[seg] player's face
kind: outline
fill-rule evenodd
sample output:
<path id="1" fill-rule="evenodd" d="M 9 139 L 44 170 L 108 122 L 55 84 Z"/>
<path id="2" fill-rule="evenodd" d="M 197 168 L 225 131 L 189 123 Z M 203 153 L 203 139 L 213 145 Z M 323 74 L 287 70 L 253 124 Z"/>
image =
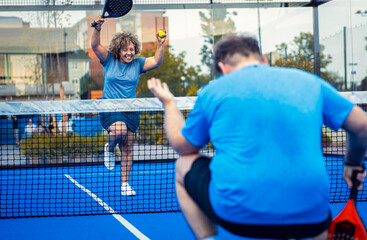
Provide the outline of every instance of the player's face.
<path id="1" fill-rule="evenodd" d="M 135 49 L 134 44 L 130 42 L 127 46 L 123 47 L 120 51 L 121 61 L 125 63 L 130 63 L 134 59 L 135 53 Z"/>

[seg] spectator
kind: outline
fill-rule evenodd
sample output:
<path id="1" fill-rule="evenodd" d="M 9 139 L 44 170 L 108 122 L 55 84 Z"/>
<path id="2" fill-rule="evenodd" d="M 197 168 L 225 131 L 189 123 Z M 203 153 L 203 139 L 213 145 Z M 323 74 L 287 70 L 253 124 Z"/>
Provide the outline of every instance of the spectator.
<path id="1" fill-rule="evenodd" d="M 50 134 L 55 135 L 56 131 L 56 129 L 54 123 L 54 119 L 51 115 L 49 118 L 48 131 Z"/>
<path id="2" fill-rule="evenodd" d="M 36 129 L 36 125 L 33 124 L 33 122 L 32 118 L 29 118 L 28 120 L 28 124 L 25 129 L 25 137 L 27 138 L 32 136 Z"/>
<path id="3" fill-rule="evenodd" d="M 47 128 L 44 124 L 42 120 L 39 120 L 38 119 L 36 128 L 34 132 L 35 133 L 41 134 L 47 132 Z"/>
<path id="4" fill-rule="evenodd" d="M 63 134 L 69 135 L 73 133 L 73 121 L 71 119 L 71 114 L 68 114 L 67 117 L 67 121 L 65 121 L 65 124 L 63 121 L 65 118 L 64 114 L 61 118 L 61 120 L 57 121 L 57 128 L 60 133 Z M 66 131 L 63 131 L 64 130 Z"/>
<path id="5" fill-rule="evenodd" d="M 12 124 L 13 132 L 17 147 L 19 144 L 19 132 L 18 119 L 16 115 L 12 115 L 12 120 L 13 120 Z"/>
<path id="6" fill-rule="evenodd" d="M 71 135 L 74 131 L 73 126 L 74 128 L 74 124 L 71 118 L 71 114 L 68 114 L 68 120 L 65 125 L 66 134 L 69 135 Z"/>

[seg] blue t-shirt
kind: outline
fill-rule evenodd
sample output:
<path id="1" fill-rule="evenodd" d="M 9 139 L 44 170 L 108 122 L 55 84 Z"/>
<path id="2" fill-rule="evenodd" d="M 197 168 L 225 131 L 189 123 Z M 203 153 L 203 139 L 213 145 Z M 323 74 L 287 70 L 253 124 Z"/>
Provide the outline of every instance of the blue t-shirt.
<path id="1" fill-rule="evenodd" d="M 136 98 L 135 93 L 140 74 L 143 73 L 143 69 L 145 61 L 145 58 L 135 58 L 132 62 L 127 64 L 113 58 L 109 51 L 107 58 L 104 62 L 101 62 L 104 68 L 104 74 L 105 78 L 103 92 L 103 99 L 111 99 L 132 98 Z"/>
<path id="2" fill-rule="evenodd" d="M 340 96 L 332 86 L 318 77 L 300 70 L 270 67 L 265 65 L 256 65 L 245 67 L 212 81 L 199 91 L 197 100 L 182 130 L 184 137 L 196 147 L 203 147 L 210 140 L 217 151 L 211 162 L 210 167 L 212 176 L 209 188 L 210 200 L 216 214 L 227 221 L 246 224 L 283 224 L 312 223 L 324 221 L 329 214 L 328 183 L 321 146 L 321 131 L 323 124 L 335 130 L 339 129 L 353 107 L 352 103 Z"/>

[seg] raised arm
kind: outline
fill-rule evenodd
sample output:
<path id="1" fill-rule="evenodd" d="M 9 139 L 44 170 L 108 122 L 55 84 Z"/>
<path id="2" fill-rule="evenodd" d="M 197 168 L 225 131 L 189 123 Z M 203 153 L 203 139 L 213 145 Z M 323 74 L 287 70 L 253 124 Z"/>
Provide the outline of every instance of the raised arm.
<path id="1" fill-rule="evenodd" d="M 165 34 L 163 38 L 159 37 L 158 33 L 156 33 L 156 36 L 158 43 L 157 49 L 154 56 L 146 59 L 143 70 L 146 71 L 152 70 L 160 66 L 163 60 L 164 52 L 164 43 L 167 37 Z"/>
<path id="2" fill-rule="evenodd" d="M 100 44 L 100 35 L 101 27 L 104 22 L 103 18 L 100 16 L 98 16 L 95 20 L 95 21 L 97 24 L 94 28 L 91 38 L 91 45 L 92 49 L 100 61 L 104 62 L 107 58 L 108 54 L 108 52 L 105 48 L 105 47 Z"/>
<path id="3" fill-rule="evenodd" d="M 365 112 L 358 106 L 354 106 L 349 115 L 345 121 L 342 126 L 347 132 L 347 148 L 345 158 L 345 163 L 343 176 L 347 183 L 350 189 L 352 185 L 351 177 L 353 170 L 363 170 L 362 166 L 362 161 L 366 153 L 367 147 L 367 116 Z M 366 176 L 366 171 L 357 175 L 357 179 L 362 182 Z M 361 189 L 362 185 L 358 188 Z"/>
<path id="4" fill-rule="evenodd" d="M 198 153 L 200 149 L 194 146 L 186 140 L 186 138 L 182 135 L 181 130 L 184 125 L 185 120 L 181 112 L 178 108 L 175 101 L 174 97 L 171 92 L 170 92 L 166 83 L 163 83 L 158 79 L 153 78 L 148 80 L 148 87 L 151 92 L 163 103 L 165 110 L 165 128 L 166 134 L 169 140 L 171 145 L 181 157 L 188 154 Z"/>

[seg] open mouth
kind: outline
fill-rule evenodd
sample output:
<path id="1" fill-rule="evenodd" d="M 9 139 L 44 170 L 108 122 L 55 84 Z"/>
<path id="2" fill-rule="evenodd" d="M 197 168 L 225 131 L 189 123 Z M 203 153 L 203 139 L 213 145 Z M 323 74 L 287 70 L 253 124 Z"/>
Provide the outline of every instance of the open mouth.
<path id="1" fill-rule="evenodd" d="M 127 61 L 131 61 L 133 58 L 133 56 L 131 55 L 127 56 L 125 56 L 125 58 Z"/>

